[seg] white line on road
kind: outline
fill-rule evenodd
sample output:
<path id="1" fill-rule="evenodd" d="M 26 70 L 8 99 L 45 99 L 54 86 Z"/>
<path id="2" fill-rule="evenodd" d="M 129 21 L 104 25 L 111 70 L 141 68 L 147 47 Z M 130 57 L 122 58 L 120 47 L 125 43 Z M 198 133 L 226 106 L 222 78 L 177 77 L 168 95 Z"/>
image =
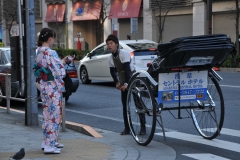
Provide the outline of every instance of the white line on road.
<path id="1" fill-rule="evenodd" d="M 219 85 L 222 87 L 227 87 L 236 88 L 240 88 L 240 86 L 236 86 L 228 85 Z"/>
<path id="2" fill-rule="evenodd" d="M 166 132 L 166 137 L 175 138 L 173 139 L 178 139 L 191 142 L 202 144 L 219 148 L 227 150 L 234 151 L 240 153 L 240 144 L 217 139 L 209 140 L 207 140 L 203 138 L 200 136 L 193 135 L 191 134 L 183 133 L 175 131 L 171 132 Z M 162 133 L 155 133 L 155 135 L 163 136 L 162 135 Z"/>
<path id="3" fill-rule="evenodd" d="M 182 154 L 182 155 L 193 158 L 197 160 L 231 160 L 226 158 L 225 158 L 211 154 L 207 153 L 203 153 L 199 154 Z"/>
<path id="4" fill-rule="evenodd" d="M 123 122 L 123 119 L 116 118 L 112 117 L 105 116 L 97 114 L 90 113 L 81 111 L 73 110 L 69 109 L 65 109 L 65 111 L 76 113 L 83 114 L 83 115 L 87 115 L 91 116 L 105 119 L 110 120 L 116 121 L 119 122 Z M 164 128 L 166 132 L 167 131 L 173 131 L 173 130 L 168 128 Z M 156 129 L 163 129 L 161 127 L 157 126 L 156 125 Z M 134 121 L 133 123 L 135 123 Z"/>
<path id="5" fill-rule="evenodd" d="M 73 110 L 69 109 L 65 109 L 65 111 L 76 113 L 87 115 L 96 117 L 100 118 L 109 119 L 107 120 L 112 120 L 120 122 L 123 122 L 123 119 L 116 118 L 104 116 L 102 115 L 90 113 L 81 111 Z"/>
<path id="6" fill-rule="evenodd" d="M 220 132 L 220 134 L 228 135 L 231 136 L 240 137 L 240 131 L 238 130 L 229 129 L 225 128 L 222 128 Z M 207 130 L 209 132 L 213 131 L 214 128 L 209 128 L 211 129 L 206 129 L 205 132 Z"/>

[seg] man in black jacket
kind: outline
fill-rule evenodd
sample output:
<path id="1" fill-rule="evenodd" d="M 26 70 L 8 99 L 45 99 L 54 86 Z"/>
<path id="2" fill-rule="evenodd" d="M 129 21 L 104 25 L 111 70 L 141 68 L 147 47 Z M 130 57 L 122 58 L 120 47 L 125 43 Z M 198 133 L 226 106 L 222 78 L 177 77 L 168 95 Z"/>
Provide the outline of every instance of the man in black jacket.
<path id="1" fill-rule="evenodd" d="M 127 108 L 126 104 L 127 96 L 127 86 L 133 71 L 135 71 L 134 65 L 131 62 L 130 54 L 126 51 L 121 49 L 120 51 L 119 46 L 119 41 L 117 37 L 111 33 L 106 40 L 107 46 L 109 50 L 112 54 L 109 59 L 108 62 L 109 62 L 110 72 L 113 79 L 116 85 L 116 88 L 120 90 L 121 90 L 121 97 L 123 108 L 123 112 L 124 124 L 125 128 L 121 133 L 121 135 L 125 135 L 130 133 L 130 129 L 128 124 L 127 115 Z M 118 80 L 116 73 L 116 69 L 118 74 L 119 79 Z"/>

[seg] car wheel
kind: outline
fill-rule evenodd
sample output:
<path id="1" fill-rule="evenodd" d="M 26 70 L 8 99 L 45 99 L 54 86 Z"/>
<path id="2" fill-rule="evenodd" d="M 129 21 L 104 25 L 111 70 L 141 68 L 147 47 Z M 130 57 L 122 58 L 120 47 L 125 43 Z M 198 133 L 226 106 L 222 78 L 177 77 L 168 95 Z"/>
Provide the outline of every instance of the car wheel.
<path id="1" fill-rule="evenodd" d="M 91 83 L 91 80 L 89 80 L 88 73 L 86 67 L 82 67 L 80 71 L 80 78 L 83 84 L 87 84 Z"/>
<path id="2" fill-rule="evenodd" d="M 0 105 L 2 106 L 6 106 L 6 99 L 0 97 Z M 4 96 L 4 90 L 1 84 L 0 85 L 0 95 L 3 96 Z"/>

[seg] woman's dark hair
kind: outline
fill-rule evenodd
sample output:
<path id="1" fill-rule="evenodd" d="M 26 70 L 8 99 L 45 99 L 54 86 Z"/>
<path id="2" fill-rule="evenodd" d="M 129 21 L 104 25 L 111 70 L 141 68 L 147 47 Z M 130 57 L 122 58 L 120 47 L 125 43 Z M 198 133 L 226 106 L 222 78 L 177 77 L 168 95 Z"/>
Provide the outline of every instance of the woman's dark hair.
<path id="1" fill-rule="evenodd" d="M 38 38 L 38 46 L 42 46 L 43 42 L 47 42 L 50 37 L 56 38 L 56 34 L 52 29 L 48 28 L 43 28 L 40 32 L 40 34 Z"/>

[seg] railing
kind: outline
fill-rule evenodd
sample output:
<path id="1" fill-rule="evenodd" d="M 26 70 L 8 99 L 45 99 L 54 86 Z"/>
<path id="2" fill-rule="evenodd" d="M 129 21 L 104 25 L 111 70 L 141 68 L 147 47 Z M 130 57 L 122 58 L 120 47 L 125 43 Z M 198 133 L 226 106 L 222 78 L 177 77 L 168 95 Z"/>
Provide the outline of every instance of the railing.
<path id="1" fill-rule="evenodd" d="M 11 74 L 5 73 L 0 73 L 0 76 L 5 76 L 5 96 L 3 95 L 3 91 L 1 95 L 0 93 L 0 98 L 2 98 L 6 99 L 7 114 L 8 113 L 10 113 L 10 100 L 12 100 L 24 102 L 27 100 L 22 98 L 11 97 Z M 63 98 L 62 101 L 62 131 L 64 132 L 66 131 L 66 127 L 65 120 L 66 120 L 65 115 L 65 98 Z M 42 102 L 38 102 L 38 104 L 42 104 Z M 36 89 L 37 91 L 37 88 Z M 17 97 L 17 94 L 16 95 Z"/>

